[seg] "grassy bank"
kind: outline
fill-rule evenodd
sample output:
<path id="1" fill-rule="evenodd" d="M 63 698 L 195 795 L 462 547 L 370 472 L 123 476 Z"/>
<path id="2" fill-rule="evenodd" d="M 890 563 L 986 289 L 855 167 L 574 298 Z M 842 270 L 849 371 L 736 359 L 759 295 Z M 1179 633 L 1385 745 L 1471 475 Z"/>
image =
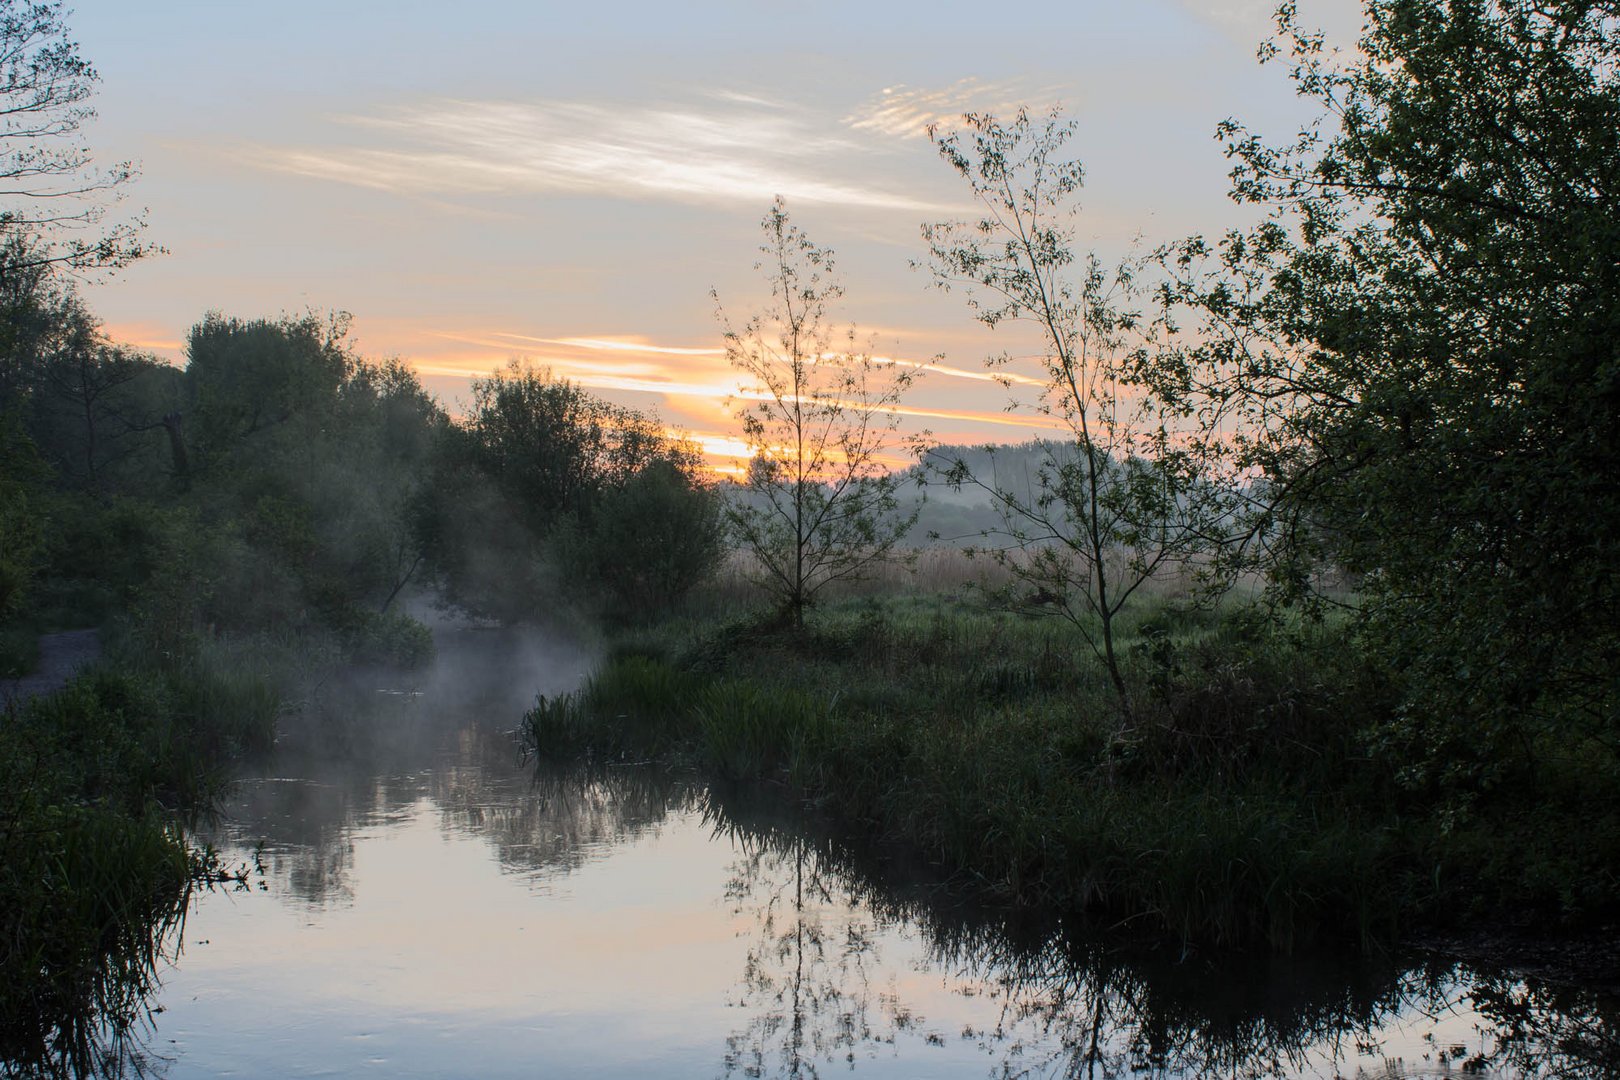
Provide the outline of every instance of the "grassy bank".
<path id="1" fill-rule="evenodd" d="M 995 899 L 1089 912 L 1102 923 L 1217 942 L 1267 940 L 1283 948 L 1324 936 L 1385 937 L 1420 920 L 1493 917 L 1504 910 L 1588 920 L 1612 913 L 1615 840 L 1591 813 L 1592 769 L 1562 796 L 1507 786 L 1466 816 L 1406 783 L 1377 733 L 1394 706 L 1386 672 L 1364 659 L 1335 624 L 1271 624 L 1239 605 L 1215 613 L 1160 600 L 1135 611 L 1126 628 L 1130 704 L 1122 709 L 1103 670 L 1070 627 L 1012 614 L 987 612 L 938 596 L 849 599 L 819 612 L 802 632 L 751 621 L 674 623 L 621 640 L 614 655 L 579 694 L 539 702 L 525 720 L 526 741 L 535 752 L 623 758 L 684 754 L 717 778 L 782 785 L 870 837 L 901 841 Z M 1569 826 L 1595 824 L 1599 842 L 1573 841 Z"/>
<path id="2" fill-rule="evenodd" d="M 138 1021 L 163 943 L 182 917 L 190 887 L 220 875 L 210 855 L 186 844 L 183 826 L 210 809 L 223 781 L 222 763 L 243 749 L 266 744 L 272 733 L 277 700 L 260 679 L 223 673 L 196 662 L 179 667 L 102 664 L 81 673 L 57 693 L 33 699 L 0 715 L 0 787 L 7 795 L 0 821 L 0 1041 L 0 1062 L 46 1074 L 88 1075 L 125 1028 Z"/>
<path id="3" fill-rule="evenodd" d="M 404 656 L 419 661 L 431 653 L 431 641 L 422 625 L 400 618 L 305 634 L 177 632 L 145 611 L 143 619 L 116 618 L 102 631 L 103 656 L 55 692 L 0 708 L 0 789 L 6 793 L 0 826 L 0 1070 L 19 1075 L 95 1075 L 106 1057 L 130 1048 L 123 1035 L 140 1024 L 166 948 L 182 921 L 192 889 L 230 878 L 211 853 L 191 844 L 187 829 L 212 812 L 238 759 L 270 748 L 280 720 L 338 665 Z"/>

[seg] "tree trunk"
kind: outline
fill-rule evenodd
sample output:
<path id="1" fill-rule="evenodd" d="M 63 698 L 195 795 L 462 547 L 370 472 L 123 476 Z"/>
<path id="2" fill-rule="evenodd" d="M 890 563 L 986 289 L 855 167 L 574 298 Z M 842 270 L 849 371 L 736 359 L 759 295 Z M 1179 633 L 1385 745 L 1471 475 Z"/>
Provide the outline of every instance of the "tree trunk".
<path id="1" fill-rule="evenodd" d="M 163 416 L 162 423 L 167 432 L 170 444 L 173 473 L 179 490 L 184 491 L 189 490 L 190 479 L 189 466 L 189 459 L 182 432 L 182 413 L 173 412 Z"/>

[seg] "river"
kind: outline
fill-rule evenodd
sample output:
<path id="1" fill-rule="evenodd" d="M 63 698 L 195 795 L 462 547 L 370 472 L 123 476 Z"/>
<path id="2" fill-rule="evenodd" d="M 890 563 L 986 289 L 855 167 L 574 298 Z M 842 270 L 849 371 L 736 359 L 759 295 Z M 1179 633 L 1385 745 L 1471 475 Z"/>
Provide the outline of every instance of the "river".
<path id="1" fill-rule="evenodd" d="M 533 692 L 569 686 L 587 666 L 585 656 L 468 631 L 449 636 L 438 677 L 332 690 L 325 716 L 292 727 L 277 755 L 243 778 L 207 838 L 243 880 L 197 892 L 122 1068 L 172 1077 L 817 1077 L 1297 1076 L 1302 1077 L 1601 1076 L 1615 1062 L 1614 1003 L 1598 995 L 1421 957 L 1222 957 L 977 910 L 892 854 L 853 851 L 777 798 L 717 790 L 649 765 L 551 771 L 520 763 L 508 730 Z"/>

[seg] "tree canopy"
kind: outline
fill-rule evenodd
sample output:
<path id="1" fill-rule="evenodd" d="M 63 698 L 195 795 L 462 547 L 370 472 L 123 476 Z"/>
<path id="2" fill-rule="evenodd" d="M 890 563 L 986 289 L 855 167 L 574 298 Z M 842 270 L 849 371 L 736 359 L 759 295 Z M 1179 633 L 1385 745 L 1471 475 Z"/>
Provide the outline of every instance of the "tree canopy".
<path id="1" fill-rule="evenodd" d="M 129 161 L 100 166 L 83 138 L 83 127 L 97 115 L 89 103 L 101 78 L 68 32 L 65 5 L 58 0 L 0 0 L 0 201 L 0 239 L 19 234 L 40 239 L 21 252 L 23 257 L 0 260 L 0 275 L 22 271 L 31 266 L 62 265 L 81 270 L 118 268 L 151 250 L 139 238 L 142 223 L 137 219 L 106 223 L 106 214 L 136 170 Z"/>
<path id="2" fill-rule="evenodd" d="M 1292 143 L 1277 147 L 1233 121 L 1223 125 L 1238 199 L 1273 211 L 1259 228 L 1180 246 L 1166 299 L 1198 310 L 1204 337 L 1164 386 L 1241 421 L 1242 463 L 1264 475 L 1273 499 L 1255 526 L 1287 554 L 1278 579 L 1301 587 L 1314 564 L 1332 560 L 1359 575 L 1366 639 L 1408 687 L 1407 714 L 1393 729 L 1429 776 L 1485 783 L 1499 763 L 1533 749 L 1539 731 L 1614 741 L 1620 659 L 1620 381 L 1620 213 L 1620 6 L 1609 2 L 1530 3 L 1523 0 L 1370 0 L 1360 54 L 1333 54 L 1284 7 L 1267 58 L 1288 61 L 1300 93 L 1321 103 L 1321 120 Z"/>

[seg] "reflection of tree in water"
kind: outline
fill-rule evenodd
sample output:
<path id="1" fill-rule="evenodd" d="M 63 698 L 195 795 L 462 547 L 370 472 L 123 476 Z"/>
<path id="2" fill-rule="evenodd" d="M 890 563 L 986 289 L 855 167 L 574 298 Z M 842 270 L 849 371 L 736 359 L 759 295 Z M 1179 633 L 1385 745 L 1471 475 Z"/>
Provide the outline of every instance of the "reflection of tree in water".
<path id="1" fill-rule="evenodd" d="M 695 807 L 740 850 L 727 898 L 752 920 L 746 962 L 731 1000 L 747 1017 L 727 1041 L 723 1061 L 727 1076 L 816 1077 L 940 1040 L 982 1056 L 983 1075 L 1002 1077 L 1261 1077 L 1299 1074 L 1355 1077 L 1357 1052 L 1370 1054 L 1369 1076 L 1383 1075 L 1383 1031 L 1395 1017 L 1443 1016 L 1454 1007 L 1471 1010 L 1479 1028 L 1450 1043 L 1444 1032 L 1388 1075 L 1596 1078 L 1620 1075 L 1615 1003 L 1598 995 L 1444 966 L 1351 963 L 1319 957 L 1224 959 L 1154 953 L 1134 945 L 940 902 L 936 884 L 847 846 L 801 817 L 772 816 L 725 793 L 705 793 L 652 768 L 533 773 L 513 768 L 513 752 L 498 726 L 470 724 L 456 731 L 440 767 L 347 783 L 259 781 L 241 805 L 255 821 L 238 835 L 264 835 L 283 862 L 271 878 L 306 901 L 341 896 L 354 827 L 429 807 L 441 827 L 486 838 L 505 866 L 517 871 L 570 870 L 614 842 L 656 828 L 672 810 Z M 965 1028 L 926 1025 L 879 953 L 886 933 L 915 925 L 927 946 L 926 969 L 976 1012 Z M 138 1037 L 97 1042 L 98 1069 L 106 1075 L 139 1076 L 152 1062 L 140 1056 Z M 138 1036 L 150 967 L 131 966 L 118 1021 Z M 156 923 L 145 944 L 156 951 L 166 930 Z"/>
<path id="2" fill-rule="evenodd" d="M 437 660 L 428 670 L 412 673 L 351 671 L 324 685 L 295 715 L 282 719 L 279 747 L 260 776 L 244 779 L 217 835 L 204 838 L 246 854 L 259 846 L 271 890 L 316 905 L 351 902 L 355 831 L 414 815 L 426 799 L 437 805 L 449 827 L 495 836 L 520 830 L 523 817 L 540 830 L 538 816 L 522 803 L 533 798 L 530 772 L 519 767 L 516 744 L 508 735 L 539 687 L 572 686 L 584 671 L 586 657 L 561 637 L 534 632 L 467 628 L 436 632 Z M 525 866 L 521 842 L 513 850 L 513 866 Z"/>
<path id="3" fill-rule="evenodd" d="M 878 1028 L 874 1028 L 872 973 L 880 964 L 872 912 L 863 912 L 858 898 L 848 893 L 843 879 L 825 870 L 821 857 L 803 837 L 732 832 L 743 849 L 726 892 L 737 913 L 747 911 L 756 923 L 735 1005 L 753 1013 L 747 1027 L 727 1040 L 726 1073 L 747 1076 L 818 1077 L 821 1064 L 852 1063 L 858 1053 L 893 1039 L 893 1030 L 905 1022 L 893 992 L 876 994 Z"/>
<path id="4" fill-rule="evenodd" d="M 1468 982 L 1467 994 L 1473 1007 L 1487 1020 L 1494 1050 L 1480 1058 L 1480 1064 L 1509 1067 L 1530 1076 L 1563 1077 L 1620 1077 L 1620 1002 L 1585 989 L 1538 984 L 1500 975 L 1476 976 Z"/>
<path id="5" fill-rule="evenodd" d="M 995 1023 L 962 1034 L 998 1060 L 997 1075 L 1086 1077 L 1153 1076 L 1292 1076 L 1338 1060 L 1343 1051 L 1364 1043 L 1409 1000 L 1398 980 L 1313 957 L 1308 963 L 1267 958 L 1213 964 L 1140 956 L 1127 960 L 1103 945 L 1052 940 L 1037 948 L 1015 944 L 992 928 L 934 928 L 934 962 L 950 974 L 956 992 L 994 1002 Z"/>
<path id="6" fill-rule="evenodd" d="M 723 1065 L 728 1076 L 814 1077 L 826 1066 L 854 1067 L 908 1033 L 920 1041 L 959 1040 L 983 1053 L 989 1076 L 1086 1078 L 1355 1076 L 1364 1065 L 1376 1076 L 1474 1075 L 1592 1080 L 1620 1075 L 1620 1008 L 1595 993 L 1550 987 L 1443 963 L 1415 965 L 1328 955 L 1208 957 L 1175 949 L 1165 956 L 1146 944 L 1034 926 L 964 906 L 942 907 L 918 884 L 898 880 L 877 863 L 823 835 L 813 838 L 738 804 L 710 800 L 705 810 L 719 831 L 731 835 L 742 851 L 728 895 L 737 910 L 753 917 L 753 935 L 735 1003 L 751 1014 L 729 1041 Z M 926 1030 L 884 972 L 878 944 L 885 930 L 915 924 L 928 942 L 928 968 L 982 1017 L 957 1031 Z M 1418 1042 L 1417 1056 L 1401 1062 L 1387 1032 L 1398 1020 Z M 1459 1035 L 1447 1018 L 1470 1017 L 1473 1026 Z"/>
<path id="7" fill-rule="evenodd" d="M 355 821 L 367 811 L 358 805 L 362 794 L 343 784 L 293 778 L 275 777 L 240 781 L 227 810 L 229 817 L 222 836 L 207 839 L 236 845 L 244 856 L 252 848 L 270 889 L 281 895 L 295 897 L 315 906 L 352 901 L 349 874 L 353 866 L 352 832 Z"/>
<path id="8" fill-rule="evenodd" d="M 491 782 L 497 773 L 488 765 L 466 764 L 440 771 L 433 776 L 429 791 L 446 827 L 479 836 L 489 842 L 503 867 L 518 872 L 569 872 L 618 845 L 655 829 L 670 815 L 694 805 L 698 793 L 690 781 L 678 779 L 661 769 L 642 767 L 542 769 L 526 773 L 517 781 Z M 490 732 L 463 731 L 462 742 L 493 742 Z M 499 736 L 509 766 L 513 752 L 510 737 Z"/>
<path id="9" fill-rule="evenodd" d="M 1413 966 L 1326 956 L 1238 957 L 1209 961 L 1126 958 L 1096 940 L 1083 944 L 1051 942 L 1044 948 L 1021 947 L 993 928 L 943 927 L 931 926 L 935 962 L 953 974 L 959 993 L 988 996 L 998 1003 L 998 1022 L 984 1031 L 963 1032 L 1000 1060 L 997 1075 L 1086 1077 L 1260 1077 L 1355 1075 L 1357 1057 L 1373 1062 L 1380 1075 L 1413 1076 L 1449 1072 L 1503 1076 L 1591 1078 L 1620 1076 L 1620 1036 L 1616 1003 L 1585 991 L 1561 990 L 1443 962 Z M 1387 1030 L 1399 1019 L 1423 1040 L 1417 1058 L 1403 1061 L 1387 1044 Z M 1475 1018 L 1466 1036 L 1447 1035 L 1445 1018 L 1471 1015 Z"/>
<path id="10" fill-rule="evenodd" d="M 314 737 L 276 756 L 275 775 L 242 780 L 228 809 L 219 843 L 235 846 L 243 857 L 256 848 L 271 891 L 314 905 L 345 904 L 353 900 L 354 839 L 357 831 L 431 812 L 445 830 L 482 837 L 489 842 L 502 866 L 516 872 L 569 871 L 616 843 L 661 823 L 670 811 L 692 803 L 692 785 L 674 783 L 664 770 L 619 768 L 549 773 L 521 765 L 509 718 L 476 710 L 439 710 L 424 697 L 361 691 L 334 698 L 348 703 L 328 738 Z"/>

